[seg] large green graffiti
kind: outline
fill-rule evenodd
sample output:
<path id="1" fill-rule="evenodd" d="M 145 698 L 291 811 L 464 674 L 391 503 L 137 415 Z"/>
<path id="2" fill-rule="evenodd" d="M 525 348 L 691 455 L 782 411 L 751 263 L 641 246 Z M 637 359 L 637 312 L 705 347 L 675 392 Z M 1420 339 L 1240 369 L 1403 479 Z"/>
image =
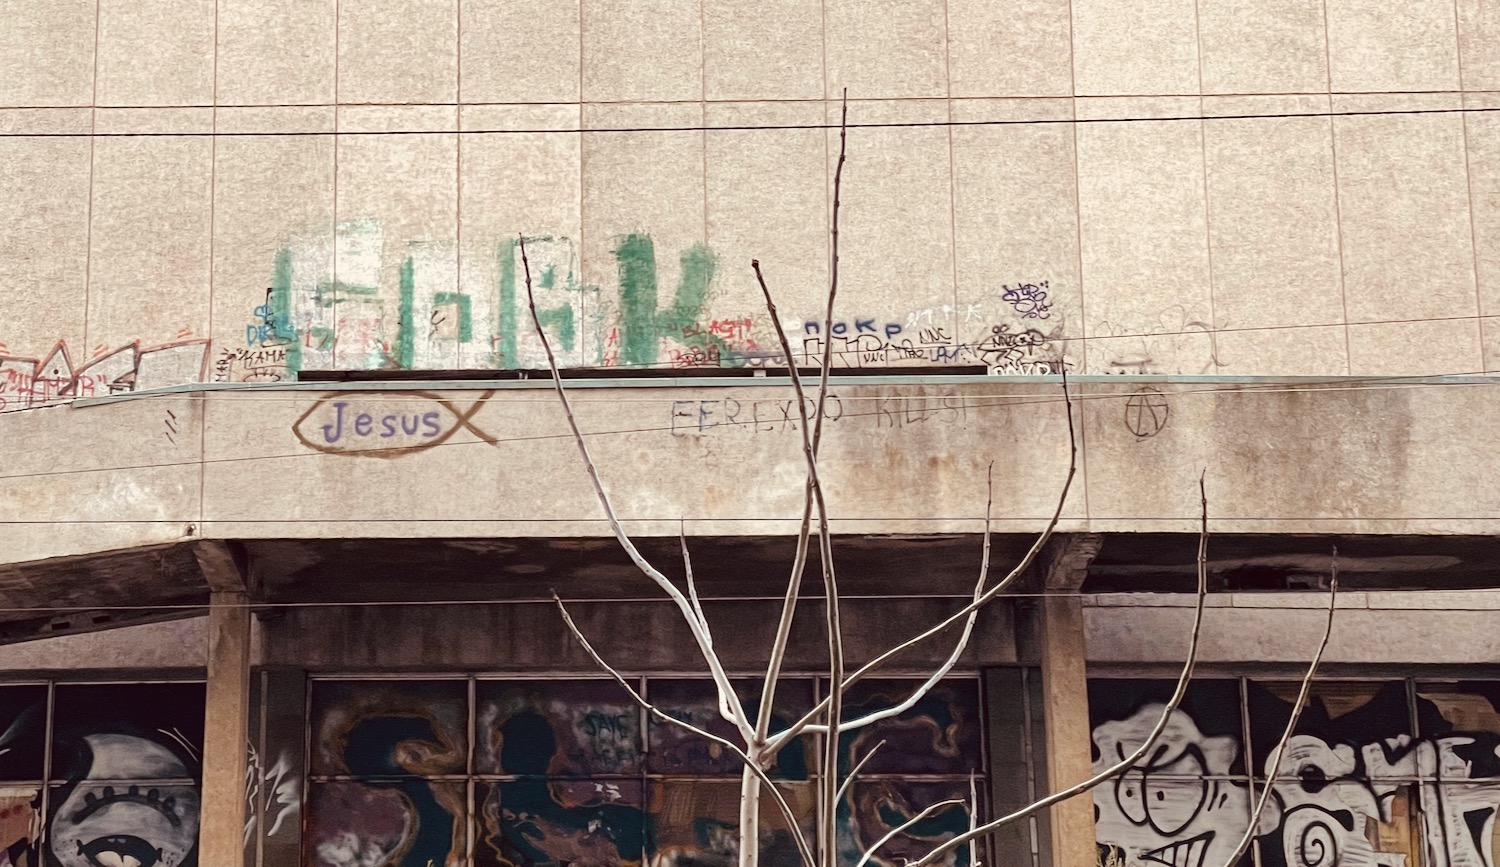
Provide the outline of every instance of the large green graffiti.
<path id="1" fill-rule="evenodd" d="M 286 333 L 276 335 L 282 338 L 286 351 L 285 367 L 291 378 L 295 378 L 301 367 L 300 341 L 295 332 L 292 293 L 292 251 L 288 248 L 281 248 L 276 254 L 270 302 L 271 310 L 274 318 L 272 328 L 284 328 Z"/>
<path id="2" fill-rule="evenodd" d="M 500 245 L 497 258 L 499 281 L 499 300 L 498 333 L 496 343 L 498 356 L 497 361 L 500 368 L 519 367 L 521 361 L 518 338 L 522 304 L 517 295 L 518 241 L 508 240 Z M 549 329 L 564 350 L 573 350 L 577 340 L 574 308 L 566 304 L 553 307 L 538 306 L 538 318 L 544 328 Z M 537 280 L 537 288 L 544 290 L 557 290 L 557 266 L 549 263 L 542 268 Z M 553 241 L 551 237 L 537 237 L 527 241 Z"/>
<path id="3" fill-rule="evenodd" d="M 255 332 L 273 337 L 260 343 L 285 349 L 285 370 L 293 378 L 301 369 L 527 369 L 542 364 L 523 293 L 518 239 L 498 243 L 487 288 L 460 280 L 451 247 L 412 243 L 397 264 L 394 298 L 380 289 L 384 241 L 373 220 L 342 223 L 335 238 L 281 248 L 276 255 L 268 302 L 272 326 Z M 705 245 L 695 245 L 680 254 L 680 278 L 664 307 L 653 240 L 638 232 L 621 237 L 612 252 L 619 276 L 614 299 L 578 278 L 572 241 L 554 236 L 527 236 L 539 322 L 572 365 L 648 367 L 666 362 L 664 347 L 703 350 L 734 364 L 723 338 L 700 326 L 716 273 L 716 258 Z M 332 259 L 339 259 L 339 280 L 326 273 Z M 387 315 L 395 312 L 394 329 Z"/>
<path id="4" fill-rule="evenodd" d="M 718 340 L 710 335 L 686 335 L 690 328 L 699 318 L 707 301 L 709 287 L 715 272 L 715 258 L 705 245 L 695 245 L 681 255 L 679 284 L 670 307 L 660 310 L 654 245 L 649 235 L 633 234 L 622 239 L 615 251 L 619 269 L 621 363 L 630 366 L 646 366 L 658 363 L 661 341 L 665 336 L 693 346 L 697 337 Z"/>

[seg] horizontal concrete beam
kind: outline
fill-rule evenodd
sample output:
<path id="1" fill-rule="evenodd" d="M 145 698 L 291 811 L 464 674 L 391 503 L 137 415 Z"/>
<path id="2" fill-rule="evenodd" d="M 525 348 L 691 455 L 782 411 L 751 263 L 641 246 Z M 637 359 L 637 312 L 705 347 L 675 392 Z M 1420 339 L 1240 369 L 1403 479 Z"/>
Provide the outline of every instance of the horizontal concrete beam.
<path id="1" fill-rule="evenodd" d="M 1495 628 L 1500 592 L 1482 591 L 1340 592 L 1336 604 L 1333 630 L 1324 664 L 1500 665 L 1500 633 Z M 1315 651 L 1326 624 L 1328 596 L 1320 593 L 1231 593 L 1211 595 L 1205 611 L 1199 658 L 1201 663 L 1306 665 Z M 1089 662 L 1111 665 L 1179 666 L 1186 655 L 1195 602 L 1191 594 L 1114 594 L 1083 598 Z"/>
<path id="2" fill-rule="evenodd" d="M 0 476 L 0 563 L 199 538 L 597 536 L 608 532 L 548 382 L 526 381 L 442 389 L 309 387 L 177 393 L 0 415 L 0 440 L 29 446 L 13 450 Z M 1500 463 L 1490 432 L 1500 427 L 1500 404 L 1490 399 L 1497 380 L 1301 381 L 1172 381 L 1097 378 L 1074 384 L 1082 466 L 1062 515 L 1065 532 L 1194 532 L 1198 521 L 1198 474 L 1206 470 L 1212 530 L 1217 533 L 1500 534 Z M 851 377 L 837 381 L 828 409 L 822 464 L 835 530 L 842 533 L 953 533 L 980 529 L 987 467 L 995 466 L 995 529 L 1023 533 L 1040 529 L 1055 506 L 1068 460 L 1066 418 L 1056 377 L 900 383 Z M 801 504 L 802 462 L 796 408 L 786 387 L 747 378 L 685 385 L 669 381 L 629 388 L 575 387 L 576 413 L 620 516 L 636 534 L 675 535 L 682 520 L 692 535 L 750 535 L 794 532 Z"/>

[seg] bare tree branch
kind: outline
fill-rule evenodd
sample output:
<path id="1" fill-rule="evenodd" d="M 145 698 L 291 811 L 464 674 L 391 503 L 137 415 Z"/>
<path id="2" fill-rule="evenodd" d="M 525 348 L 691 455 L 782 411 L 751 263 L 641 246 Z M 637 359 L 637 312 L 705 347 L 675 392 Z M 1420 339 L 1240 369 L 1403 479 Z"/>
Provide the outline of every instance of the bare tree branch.
<path id="1" fill-rule="evenodd" d="M 1077 472 L 1078 454 L 1076 428 L 1073 416 L 1073 407 L 1065 367 L 1062 372 L 1062 386 L 1068 425 L 1070 452 L 1069 468 L 1056 506 L 1047 526 L 1012 570 L 996 585 L 964 607 L 936 625 L 880 654 L 862 666 L 846 679 L 843 685 L 847 689 L 877 668 L 903 652 L 943 632 L 961 620 L 973 617 L 978 610 L 998 596 L 1030 567 L 1052 536 L 1059 522 Z M 824 728 L 815 724 L 815 720 L 827 710 L 828 704 L 826 698 L 789 728 L 771 738 L 771 749 L 778 749 L 805 731 L 819 733 Z M 954 657 L 962 653 L 964 647 L 960 644 L 955 650 Z"/>
<path id="2" fill-rule="evenodd" d="M 804 500 L 795 553 L 776 633 L 774 637 L 763 686 L 763 696 L 774 696 L 789 640 L 810 542 L 810 522 L 814 500 L 814 488 L 810 474 L 804 486 Z M 804 454 L 810 466 L 815 464 L 819 444 L 812 438 L 807 414 L 805 393 L 788 338 L 781 328 L 777 309 L 757 259 L 752 259 L 751 265 L 763 294 L 771 322 L 781 344 L 799 409 Z M 764 699 L 756 720 L 756 737 L 763 740 L 768 736 L 771 717 L 771 703 Z"/>
<path id="3" fill-rule="evenodd" d="M 1335 545 L 1332 552 L 1330 576 L 1330 589 L 1327 618 L 1322 638 L 1302 681 L 1285 730 L 1273 753 L 1274 757 L 1267 772 L 1266 784 L 1252 814 L 1247 830 L 1234 850 L 1224 863 L 1224 867 L 1232 867 L 1244 853 L 1256 835 L 1257 828 L 1273 790 L 1273 785 L 1290 741 L 1293 736 L 1309 695 L 1311 686 L 1332 633 L 1338 588 L 1338 572 L 1337 549 Z"/>
<path id="4" fill-rule="evenodd" d="M 1155 725 L 1141 746 L 1121 761 L 1078 784 L 1038 800 L 1030 805 L 959 835 L 945 842 L 921 858 L 909 863 L 906 867 L 925 867 L 942 855 L 970 841 L 1063 801 L 1084 793 L 1130 769 L 1153 749 L 1185 695 L 1196 661 L 1207 594 L 1207 503 L 1204 479 L 1200 475 L 1201 525 L 1197 565 L 1198 577 L 1197 599 L 1187 658 L 1173 694 Z"/>
<path id="5" fill-rule="evenodd" d="M 711 647 L 713 642 L 711 629 L 705 615 L 698 595 L 688 546 L 686 540 L 684 523 L 680 520 L 679 535 L 685 573 L 685 579 L 688 590 L 689 599 L 694 612 L 706 635 Z"/>
<path id="6" fill-rule="evenodd" d="M 885 745 L 886 741 L 882 739 L 873 746 L 859 761 L 850 772 L 836 793 L 835 802 L 841 801 L 859 773 L 881 747 Z"/>
<path id="7" fill-rule="evenodd" d="M 709 647 L 713 647 L 713 635 L 698 595 L 692 565 L 690 552 L 686 540 L 684 522 L 680 521 L 679 536 L 689 600 L 700 627 Z M 721 689 L 716 691 L 718 699 L 718 709 L 721 716 L 727 720 L 734 721 L 736 712 L 742 713 L 736 695 L 726 693 Z"/>
<path id="8" fill-rule="evenodd" d="M 604 671 L 629 694 L 632 700 L 655 718 L 725 747 L 737 756 L 748 771 L 761 781 L 762 785 L 770 790 L 782 813 L 807 867 L 819 867 L 800 831 L 795 813 L 760 764 L 733 742 L 665 713 L 645 699 L 622 675 L 599 655 L 571 617 L 560 597 L 554 591 L 553 598 L 569 631 L 597 666 Z"/>
<path id="9" fill-rule="evenodd" d="M 830 690 L 828 700 L 828 718 L 820 803 L 823 821 L 819 829 L 822 851 L 832 857 L 837 850 L 836 813 L 837 770 L 839 753 L 839 731 L 844 689 L 844 657 L 840 600 L 832 550 L 832 541 L 823 489 L 817 476 L 816 457 L 809 455 L 809 482 L 812 486 L 818 510 L 818 530 L 823 570 L 829 653 Z M 830 286 L 823 326 L 824 349 L 814 420 L 813 437 L 815 442 L 821 435 L 831 372 L 832 352 L 831 330 L 838 285 L 839 248 L 839 221 L 842 175 L 847 149 L 847 88 L 844 88 L 841 109 L 839 157 L 834 180 L 833 194 Z"/>
<path id="10" fill-rule="evenodd" d="M 864 867 L 878 850 L 895 837 L 917 824 L 933 813 L 945 808 L 966 803 L 961 799 L 948 799 L 930 805 L 906 822 L 888 832 L 870 848 L 864 852 L 856 867 Z"/>
<path id="11" fill-rule="evenodd" d="M 969 778 L 970 799 L 969 820 L 969 831 L 971 835 L 969 842 L 969 867 L 981 867 L 977 854 L 977 835 L 972 835 L 977 825 L 979 806 L 975 776 L 972 769 Z"/>
<path id="12" fill-rule="evenodd" d="M 528 307 L 532 321 L 545 353 L 558 398 L 598 499 L 617 540 L 638 569 L 657 584 L 676 603 L 704 657 L 722 697 L 721 711 L 728 711 L 726 718 L 740 730 L 747 743 L 753 742 L 754 730 L 735 697 L 727 675 L 712 646 L 712 641 L 698 620 L 691 602 L 658 570 L 645 559 L 621 525 L 581 432 L 562 381 L 553 349 L 540 320 L 534 297 L 524 235 L 518 239 L 523 266 Z"/>

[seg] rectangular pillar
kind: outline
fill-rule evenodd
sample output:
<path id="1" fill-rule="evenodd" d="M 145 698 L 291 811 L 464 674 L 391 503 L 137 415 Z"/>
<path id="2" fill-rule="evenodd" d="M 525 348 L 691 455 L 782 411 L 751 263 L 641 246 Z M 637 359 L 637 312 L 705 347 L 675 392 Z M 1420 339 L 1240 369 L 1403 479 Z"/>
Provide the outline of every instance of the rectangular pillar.
<path id="1" fill-rule="evenodd" d="M 1041 653 L 1043 706 L 1047 749 L 1046 764 L 1050 791 L 1058 791 L 1077 784 L 1092 775 L 1091 746 L 1085 656 L 1085 638 L 1081 597 L 1072 593 L 1044 596 L 1041 601 Z M 1054 867 L 1090 866 L 1097 863 L 1092 793 L 1086 793 L 1053 806 L 1050 812 L 1051 846 Z"/>
<path id="2" fill-rule="evenodd" d="M 200 821 L 199 864 L 214 867 L 233 867 L 244 863 L 244 840 L 246 816 L 247 723 L 249 715 L 250 669 L 250 611 L 245 591 L 215 591 L 210 594 L 202 798 Z"/>

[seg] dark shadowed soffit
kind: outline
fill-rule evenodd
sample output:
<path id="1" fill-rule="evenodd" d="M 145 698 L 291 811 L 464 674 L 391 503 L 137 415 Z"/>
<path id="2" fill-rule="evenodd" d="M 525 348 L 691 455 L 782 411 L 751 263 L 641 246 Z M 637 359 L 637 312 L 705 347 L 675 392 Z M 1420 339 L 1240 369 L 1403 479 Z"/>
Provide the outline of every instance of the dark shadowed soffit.
<path id="1" fill-rule="evenodd" d="M 264 540 L 228 544 L 247 569 L 251 599 L 269 613 L 284 605 L 372 602 L 436 602 L 549 599 L 554 589 L 566 599 L 661 598 L 661 591 L 638 572 L 613 539 L 529 538 L 525 539 L 364 539 Z M 208 601 L 208 585 L 190 542 L 42 561 L 0 568 L 0 643 L 201 614 Z M 1323 589 L 1326 585 L 1332 547 L 1338 545 L 1343 589 L 1467 589 L 1500 587 L 1500 539 L 1490 537 L 1388 536 L 1220 535 L 1210 538 L 1208 562 L 1212 590 L 1243 592 Z M 834 540 L 842 592 L 853 597 L 966 596 L 972 592 L 980 564 L 981 540 L 977 535 L 841 536 Z M 1086 572 L 1082 592 L 1190 592 L 1195 584 L 1197 537 L 1191 534 L 1108 534 Z M 700 593 L 709 598 L 780 598 L 795 550 L 789 537 L 699 538 L 689 540 Z M 637 539 L 643 553 L 681 587 L 682 557 L 677 538 Z M 998 581 L 1036 539 L 1028 535 L 996 535 L 989 580 Z M 822 595 L 816 547 L 804 573 L 804 594 Z M 1043 586 L 1034 573 L 1016 584 L 1016 592 L 1034 594 Z"/>

